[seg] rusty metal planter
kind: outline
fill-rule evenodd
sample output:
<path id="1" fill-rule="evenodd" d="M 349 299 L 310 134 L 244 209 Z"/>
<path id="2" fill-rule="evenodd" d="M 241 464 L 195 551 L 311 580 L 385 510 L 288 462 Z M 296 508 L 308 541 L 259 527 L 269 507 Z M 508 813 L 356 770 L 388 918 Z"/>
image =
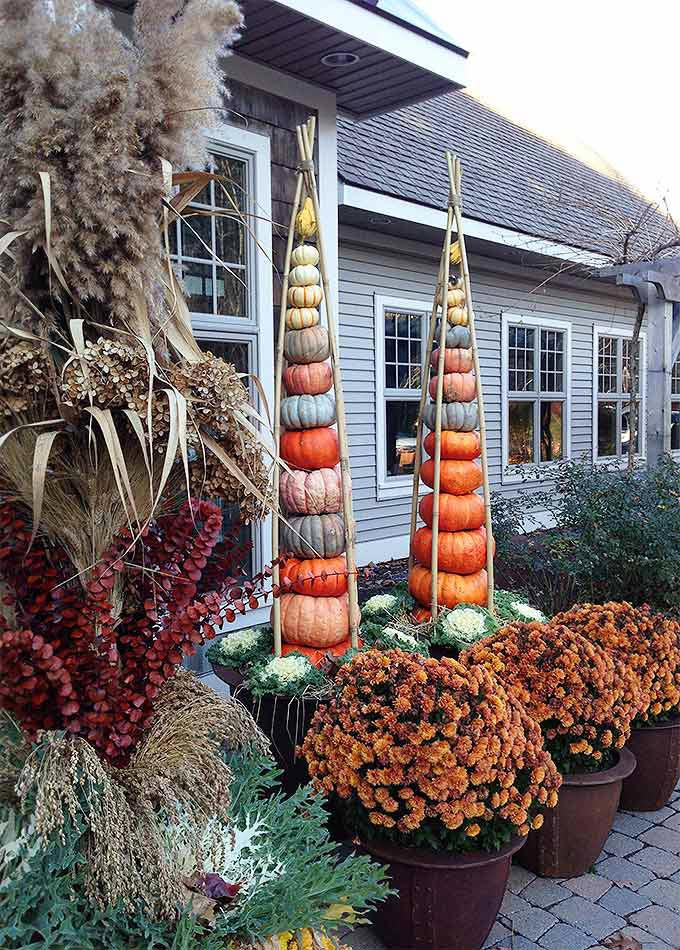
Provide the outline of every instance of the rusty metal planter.
<path id="1" fill-rule="evenodd" d="M 627 746 L 637 759 L 637 767 L 634 773 L 623 782 L 620 807 L 632 811 L 655 811 L 667 805 L 680 777 L 680 717 L 669 721 L 633 729 Z"/>

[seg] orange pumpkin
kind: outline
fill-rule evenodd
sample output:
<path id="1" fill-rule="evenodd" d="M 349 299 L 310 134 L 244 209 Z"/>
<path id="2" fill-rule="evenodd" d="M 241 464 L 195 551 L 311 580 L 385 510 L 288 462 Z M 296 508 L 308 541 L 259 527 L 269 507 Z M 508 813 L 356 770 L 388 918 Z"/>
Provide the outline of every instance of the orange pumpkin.
<path id="1" fill-rule="evenodd" d="M 285 643 L 322 649 L 326 649 L 340 643 L 349 636 L 349 616 L 348 595 L 344 594 L 337 597 L 317 597 L 287 592 L 280 597 L 282 638 Z"/>
<path id="2" fill-rule="evenodd" d="M 474 373 L 470 372 L 464 373 L 452 372 L 444 374 L 443 391 L 443 401 L 448 402 L 469 402 L 475 399 L 476 395 L 476 379 Z M 429 392 L 432 399 L 436 399 L 437 385 L 438 376 L 434 376 L 430 381 L 429 386 Z"/>
<path id="3" fill-rule="evenodd" d="M 431 619 L 431 611 L 429 608 L 421 607 L 416 607 L 412 613 L 413 623 L 420 624 L 428 623 Z"/>
<path id="4" fill-rule="evenodd" d="M 283 375 L 283 385 L 289 395 L 317 395 L 328 392 L 332 385 L 332 370 L 329 362 L 311 362 L 313 363 L 291 365 L 286 368 Z"/>
<path id="5" fill-rule="evenodd" d="M 280 584 L 283 591 L 309 595 L 319 597 L 334 597 L 343 594 L 347 591 L 347 569 L 345 556 L 343 555 L 332 558 L 316 558 L 304 560 L 290 559 L 285 562 L 280 571 Z"/>
<path id="6" fill-rule="evenodd" d="M 454 495 L 464 495 L 475 491 L 482 483 L 482 468 L 473 461 L 463 460 L 454 460 L 442 459 L 440 465 L 440 493 L 446 493 Z M 421 476 L 423 483 L 432 489 L 434 483 L 434 459 L 426 459 L 421 468 Z M 301 433 L 290 433 L 297 435 Z"/>
<path id="7" fill-rule="evenodd" d="M 485 569 L 472 574 L 464 575 L 440 571 L 438 575 L 437 592 L 437 603 L 443 606 L 453 607 L 461 603 L 487 605 L 487 575 Z M 411 595 L 420 603 L 424 605 L 430 605 L 431 589 L 431 573 L 429 569 L 420 565 L 414 565 L 410 572 L 408 584 Z"/>
<path id="8" fill-rule="evenodd" d="M 472 370 L 473 362 L 471 349 L 459 348 L 445 348 L 445 354 L 444 373 L 466 373 Z M 437 373 L 439 368 L 439 350 L 438 348 L 433 351 L 431 358 L 431 366 Z"/>
<path id="9" fill-rule="evenodd" d="M 282 644 L 282 656 L 286 656 L 292 653 L 300 653 L 306 656 L 314 666 L 318 666 L 323 662 L 327 654 L 334 656 L 341 656 L 351 648 L 351 638 L 349 637 L 340 643 L 334 646 L 324 649 L 320 649 L 291 644 Z M 359 646 L 362 646 L 362 641 L 359 639 Z"/>
<path id="10" fill-rule="evenodd" d="M 465 460 L 472 460 L 480 456 L 481 450 L 480 438 L 477 432 L 469 432 L 441 430 L 440 457 L 444 459 Z M 434 456 L 435 446 L 435 432 L 430 432 L 424 440 L 424 448 L 428 455 Z"/>
<path id="11" fill-rule="evenodd" d="M 482 497 L 474 493 L 459 495 L 440 493 L 439 500 L 439 525 L 440 531 L 456 531 L 473 530 L 484 524 L 485 518 L 484 502 Z M 420 501 L 419 510 L 420 516 L 427 526 L 431 528 L 432 524 L 434 493 L 427 493 Z"/>
<path id="12" fill-rule="evenodd" d="M 441 531 L 438 536 L 438 564 L 440 570 L 456 574 L 469 575 L 481 570 L 486 565 L 486 531 L 483 526 L 473 530 L 463 531 Z M 430 567 L 432 551 L 432 530 L 428 527 L 421 527 L 414 535 L 411 549 L 416 562 Z"/>
<path id="13" fill-rule="evenodd" d="M 310 470 L 324 468 L 333 468 L 339 461 L 339 446 L 337 433 L 334 429 L 327 427 L 320 427 L 304 430 L 287 430 L 281 434 L 280 451 L 281 457 L 294 468 Z"/>

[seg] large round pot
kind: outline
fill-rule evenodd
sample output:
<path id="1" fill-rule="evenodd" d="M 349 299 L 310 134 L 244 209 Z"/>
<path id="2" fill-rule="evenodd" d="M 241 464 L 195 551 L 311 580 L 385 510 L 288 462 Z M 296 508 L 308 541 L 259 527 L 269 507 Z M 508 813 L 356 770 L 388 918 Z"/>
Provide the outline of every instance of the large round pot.
<path id="1" fill-rule="evenodd" d="M 408 848 L 382 841 L 362 843 L 364 850 L 381 862 L 388 865 L 388 874 L 398 894 L 379 904 L 372 918 L 378 934 L 391 950 L 479 950 L 483 945 L 495 921 L 505 892 L 512 855 L 524 844 L 525 838 L 515 838 L 501 850 L 491 853 L 478 851 L 463 855 L 420 848 Z"/>
<path id="2" fill-rule="evenodd" d="M 545 811 L 543 826 L 539 830 L 530 832 L 526 845 L 518 857 L 518 862 L 539 876 L 569 878 L 583 874 L 594 864 L 600 854 L 611 829 L 620 799 L 622 783 L 636 768 L 635 756 L 625 747 L 620 751 L 618 762 L 610 768 L 599 772 L 564 774 L 556 807 Z"/>
<path id="3" fill-rule="evenodd" d="M 669 721 L 633 729 L 627 745 L 637 760 L 637 767 L 631 776 L 624 780 L 621 795 L 620 808 L 633 811 L 657 811 L 667 804 L 680 778 L 680 717 Z"/>
<path id="4" fill-rule="evenodd" d="M 230 690 L 232 694 L 237 687 L 240 686 L 244 678 L 241 672 L 233 668 L 221 665 L 222 664 L 212 663 L 214 673 L 224 682 L 230 686 Z"/>

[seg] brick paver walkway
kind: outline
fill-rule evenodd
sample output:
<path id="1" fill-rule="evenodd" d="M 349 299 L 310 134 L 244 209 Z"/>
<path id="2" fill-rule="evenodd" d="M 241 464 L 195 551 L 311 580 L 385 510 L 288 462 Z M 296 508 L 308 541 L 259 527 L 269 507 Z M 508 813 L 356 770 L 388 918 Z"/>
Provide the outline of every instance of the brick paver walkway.
<path id="1" fill-rule="evenodd" d="M 605 941 L 628 950 L 629 943 L 614 938 L 622 936 L 634 937 L 644 950 L 680 950 L 680 784 L 669 806 L 652 813 L 619 812 L 603 852 L 590 873 L 570 880 L 542 879 L 513 864 L 506 894 L 496 923 L 485 947 L 501 950 L 606 950 Z M 356 950 L 386 950 L 370 928 L 362 928 L 345 937 L 345 942 Z"/>

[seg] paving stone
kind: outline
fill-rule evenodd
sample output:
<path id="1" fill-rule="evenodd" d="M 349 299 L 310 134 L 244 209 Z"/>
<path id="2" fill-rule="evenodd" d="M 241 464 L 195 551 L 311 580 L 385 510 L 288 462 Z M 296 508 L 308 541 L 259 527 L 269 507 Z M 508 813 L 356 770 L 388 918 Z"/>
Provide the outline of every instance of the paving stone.
<path id="1" fill-rule="evenodd" d="M 627 858 L 609 857 L 599 863 L 596 867 L 596 872 L 617 884 L 636 890 L 653 879 L 655 875 L 645 868 L 636 864 L 632 864 Z"/>
<path id="2" fill-rule="evenodd" d="M 632 837 L 636 837 L 653 826 L 648 820 L 637 817 L 627 813 L 620 812 L 616 814 L 613 824 L 614 831 L 615 830 Z"/>
<path id="3" fill-rule="evenodd" d="M 638 893 L 627 889 L 615 886 L 602 897 L 598 903 L 614 913 L 626 918 L 631 914 L 649 905 L 653 899 L 642 895 L 644 888 Z M 648 887 L 651 886 L 656 882 L 652 882 Z"/>
<path id="4" fill-rule="evenodd" d="M 483 950 L 497 946 L 501 942 L 510 948 L 512 935 L 509 929 L 499 922 L 497 921 L 494 925 L 484 945 Z"/>
<path id="5" fill-rule="evenodd" d="M 516 915 L 513 919 L 514 930 L 521 935 L 532 940 L 537 940 L 551 927 L 557 922 L 555 916 L 540 908 L 531 908 L 529 911 Z"/>
<path id="6" fill-rule="evenodd" d="M 506 890 L 500 909 L 500 914 L 512 920 L 518 913 L 525 912 L 531 909 L 532 904 L 527 902 L 527 900 Z"/>
<path id="7" fill-rule="evenodd" d="M 612 885 L 610 880 L 593 873 L 587 873 L 576 878 L 565 880 L 564 886 L 580 896 L 589 900 L 596 901 L 609 890 Z"/>
<path id="8" fill-rule="evenodd" d="M 654 812 L 637 813 L 637 815 L 645 819 L 653 822 L 653 824 L 657 825 L 664 822 L 675 814 L 674 810 L 668 806 L 665 806 Z"/>
<path id="9" fill-rule="evenodd" d="M 355 950 L 387 950 L 385 945 L 369 927 L 362 927 L 356 929 L 343 938 L 343 943 Z"/>
<path id="10" fill-rule="evenodd" d="M 667 908 L 656 905 L 643 909 L 630 917 L 630 923 L 644 929 L 665 941 L 672 947 L 680 948 L 680 916 Z"/>
<path id="11" fill-rule="evenodd" d="M 569 890 L 564 886 L 557 883 L 553 880 L 542 878 L 538 878 L 525 887 L 522 893 L 522 898 L 535 906 L 547 908 L 561 900 L 571 897 L 573 892 Z"/>
<path id="12" fill-rule="evenodd" d="M 673 881 L 660 879 L 653 881 L 641 888 L 638 893 L 640 897 L 644 898 L 675 911 L 680 913 L 680 883 L 674 883 Z"/>
<path id="13" fill-rule="evenodd" d="M 666 819 L 663 823 L 663 827 L 667 827 L 673 830 L 680 832 L 680 813 L 674 810 L 671 816 Z"/>
<path id="14" fill-rule="evenodd" d="M 497 945 L 496 950 L 542 950 L 542 948 L 533 941 L 526 938 L 518 934 L 513 935 L 511 943 Z"/>
<path id="15" fill-rule="evenodd" d="M 646 847 L 630 856 L 630 861 L 634 863 L 650 869 L 655 872 L 655 874 L 667 877 L 680 870 L 680 857 L 667 851 L 657 847 Z"/>
<path id="16" fill-rule="evenodd" d="M 592 945 L 592 937 L 585 934 L 581 931 L 568 924 L 562 923 L 558 923 L 548 931 L 540 941 L 542 947 L 547 948 L 547 950 L 588 950 Z"/>
<path id="17" fill-rule="evenodd" d="M 511 865 L 507 887 L 512 893 L 519 894 L 525 886 L 536 879 L 536 875 L 517 864 Z"/>
<path id="18" fill-rule="evenodd" d="M 598 940 L 609 935 L 627 924 L 625 920 L 603 907 L 578 896 L 575 896 L 558 904 L 553 908 L 553 912 L 564 922 L 573 925 Z"/>
<path id="19" fill-rule="evenodd" d="M 671 947 L 664 941 L 662 941 L 648 932 L 634 926 L 627 926 L 620 932 L 621 936 L 633 937 L 641 943 L 644 950 L 675 950 Z M 616 936 L 620 936 L 617 932 Z"/>
<path id="20" fill-rule="evenodd" d="M 604 851 L 621 857 L 625 857 L 641 848 L 642 844 L 635 839 L 627 835 L 614 831 L 609 836 L 604 847 Z"/>
<path id="21" fill-rule="evenodd" d="M 665 850 L 680 854 L 680 833 L 664 827 L 654 827 L 644 832 L 639 836 L 639 840 Z"/>

